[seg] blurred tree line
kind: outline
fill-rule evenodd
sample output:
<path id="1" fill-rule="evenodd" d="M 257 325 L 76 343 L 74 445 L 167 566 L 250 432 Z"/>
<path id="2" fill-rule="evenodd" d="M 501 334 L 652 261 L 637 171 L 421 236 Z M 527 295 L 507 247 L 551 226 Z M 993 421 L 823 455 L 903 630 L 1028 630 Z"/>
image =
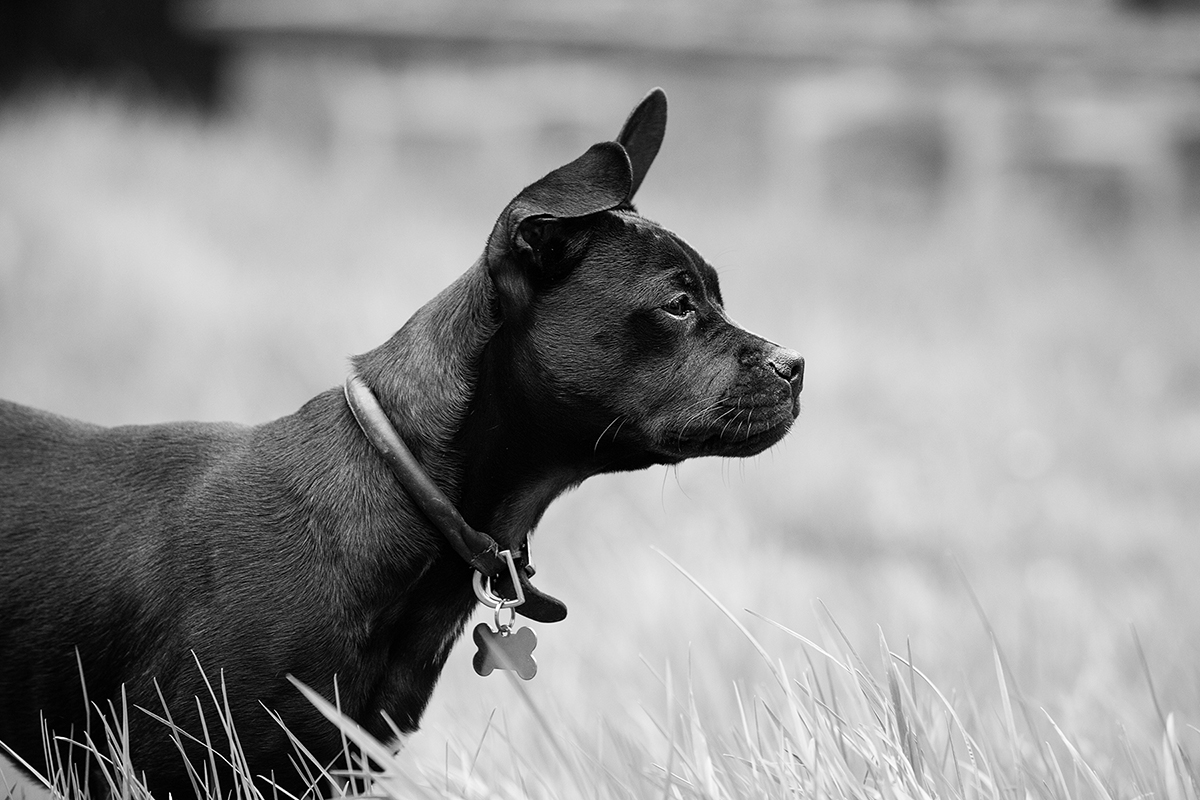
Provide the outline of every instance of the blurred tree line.
<path id="1" fill-rule="evenodd" d="M 222 63 L 231 46 L 229 37 L 184 21 L 189 13 L 224 9 L 238 11 L 263 5 L 254 1 L 188 0 L 3 0 L 0 4 L 0 98 L 19 89 L 51 80 L 84 80 L 93 85 L 107 85 L 185 100 L 210 108 L 217 101 Z M 1151 18 L 1200 11 L 1200 0 L 1046 0 L 1040 3 L 1048 7 L 1112 8 Z M 757 0 L 700 0 L 682 15 L 720 9 L 726 12 L 744 10 L 769 15 L 797 10 L 797 4 Z M 307 0 L 291 7 L 275 7 L 273 12 L 303 16 L 336 8 L 340 0 Z M 979 0 L 893 0 L 878 6 L 969 7 Z M 384 11 L 400 20 L 430 4 L 419 0 L 395 0 Z M 503 13 L 489 4 L 478 5 L 447 2 L 470 15 Z M 840 3 L 815 0 L 798 5 L 818 12 L 836 14 Z M 528 12 L 536 12 L 537 3 L 515 3 Z M 576 1 L 575 6 L 586 9 L 586 2 Z"/>
<path id="2" fill-rule="evenodd" d="M 94 84 L 107 84 L 210 106 L 216 99 L 223 48 L 219 42 L 190 35 L 178 21 L 178 4 L 170 0 L 3 0 L 0 4 L 0 96 L 46 81 L 82 79 Z"/>

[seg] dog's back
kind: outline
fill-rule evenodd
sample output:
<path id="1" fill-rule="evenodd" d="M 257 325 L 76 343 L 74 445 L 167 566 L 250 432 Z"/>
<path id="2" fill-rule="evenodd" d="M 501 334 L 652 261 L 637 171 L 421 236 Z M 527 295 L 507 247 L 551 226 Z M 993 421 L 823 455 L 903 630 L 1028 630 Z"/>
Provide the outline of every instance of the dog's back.
<path id="1" fill-rule="evenodd" d="M 39 734 L 35 727 L 40 709 L 48 721 L 78 718 L 84 706 L 74 649 L 79 642 L 104 643 L 79 657 L 84 662 L 88 688 L 95 698 L 111 697 L 111 690 L 136 677 L 125 673 L 133 654 L 153 652 L 166 632 L 154 620 L 166 620 L 168 609 L 152 606 L 170 603 L 172 595 L 155 587 L 182 588 L 182 583 L 196 576 L 169 573 L 195 566 L 195 559 L 175 560 L 174 546 L 193 548 L 199 543 L 179 541 L 180 510 L 203 485 L 212 465 L 229 460 L 244 443 L 248 429 L 231 425 L 183 424 L 103 428 L 0 400 L 0 561 L 4 588 L 0 597 L 0 741 L 28 741 Z"/>

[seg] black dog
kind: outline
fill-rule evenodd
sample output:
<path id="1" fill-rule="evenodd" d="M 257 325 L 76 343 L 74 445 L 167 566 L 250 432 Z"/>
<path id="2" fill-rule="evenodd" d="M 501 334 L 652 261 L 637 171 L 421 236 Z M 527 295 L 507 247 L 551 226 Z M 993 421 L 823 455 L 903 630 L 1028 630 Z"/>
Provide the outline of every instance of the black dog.
<path id="1" fill-rule="evenodd" d="M 293 747 L 263 706 L 273 710 L 317 759 L 331 763 L 342 750 L 338 735 L 285 678 L 290 674 L 332 698 L 335 679 L 342 709 L 380 739 L 391 735 L 382 710 L 406 733 L 415 730 L 449 651 L 476 606 L 472 568 L 486 575 L 500 598 L 527 597 L 520 613 L 549 622 L 563 617 L 566 609 L 529 585 L 524 543 L 552 499 L 589 476 L 709 455 L 750 457 L 782 439 L 798 413 L 803 362 L 799 355 L 741 329 L 726 316 L 714 269 L 681 238 L 637 214 L 630 202 L 659 149 L 666 122 L 666 97 L 656 89 L 634 110 L 615 142 L 602 143 L 523 190 L 501 214 L 476 265 L 414 315 L 385 345 L 355 359 L 350 391 L 328 390 L 290 416 L 255 427 L 201 423 L 101 428 L 0 400 L 0 738 L 35 766 L 42 763 L 42 719 L 57 733 L 78 738 L 89 723 L 79 673 L 93 704 L 119 703 L 123 686 L 130 705 L 153 710 L 190 734 L 202 736 L 201 713 L 218 748 L 225 741 L 216 717 L 196 704 L 209 694 L 196 662 L 215 680 L 220 673 L 250 771 L 301 795 L 308 787 L 288 761 Z M 189 796 L 195 787 L 163 721 L 131 709 L 132 761 L 158 795 Z"/>

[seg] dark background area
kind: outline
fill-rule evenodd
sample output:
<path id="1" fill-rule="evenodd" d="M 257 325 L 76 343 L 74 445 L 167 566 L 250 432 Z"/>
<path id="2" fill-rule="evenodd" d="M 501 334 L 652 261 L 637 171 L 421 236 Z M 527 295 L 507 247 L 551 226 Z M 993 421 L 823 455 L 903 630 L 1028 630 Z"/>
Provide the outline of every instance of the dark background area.
<path id="1" fill-rule="evenodd" d="M 167 0 L 8 0 L 0 5 L 0 94 L 54 81 L 78 80 L 120 87 L 124 90 L 212 107 L 217 101 L 220 69 L 225 49 L 216 41 L 188 34 L 180 25 L 178 3 Z"/>
<path id="2" fill-rule="evenodd" d="M 222 68 L 227 62 L 237 33 L 245 33 L 244 19 L 254 19 L 255 14 L 243 15 L 237 3 L 170 0 L 10 0 L 0 5 L 0 96 L 56 80 L 79 80 L 214 109 L 220 97 Z M 1200 12 L 1200 0 L 1114 0 L 1110 3 L 1048 1 L 1040 5 L 1091 13 L 1113 9 L 1166 25 Z M 693 4 L 708 11 L 716 10 L 735 18 L 749 12 L 767 17 L 780 16 L 785 5 L 759 2 L 735 3 L 710 2 Z M 287 4 L 273 14 L 275 28 L 289 30 L 306 16 L 320 20 L 322 8 L 336 8 L 337 2 L 306 2 L 292 4 L 300 13 L 289 12 Z M 913 0 L 909 2 L 879 2 L 870 5 L 942 10 L 985 5 L 944 0 Z M 484 19 L 497 14 L 496 4 L 446 3 L 447 7 Z M 344 4 L 352 11 L 328 15 L 343 22 L 358 18 L 355 29 L 369 28 L 378 9 L 355 13 L 353 4 Z M 429 8 L 428 2 L 396 2 L 389 17 L 403 29 L 405 19 L 414 9 Z M 542 9 L 535 3 L 516 3 L 517 19 L 525 12 L 536 38 L 541 38 L 536 30 Z M 577 10 L 570 13 L 576 28 L 586 28 L 590 12 L 586 5 L 564 4 Z M 618 14 L 636 26 L 638 5 L 653 9 L 665 3 L 636 4 Z M 836 13 L 836 4 L 808 3 L 798 4 L 822 14 Z M 302 26 L 309 33 L 329 33 L 318 25 Z M 440 32 L 454 34 L 453 23 Z M 566 38 L 593 39 L 570 34 Z M 264 5 L 250 1 L 244 6 Z"/>

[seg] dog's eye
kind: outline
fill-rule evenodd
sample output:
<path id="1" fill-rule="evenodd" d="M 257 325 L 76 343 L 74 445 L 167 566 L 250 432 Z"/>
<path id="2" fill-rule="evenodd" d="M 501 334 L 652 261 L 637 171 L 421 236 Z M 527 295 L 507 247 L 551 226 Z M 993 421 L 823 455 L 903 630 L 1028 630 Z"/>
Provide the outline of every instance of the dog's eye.
<path id="1" fill-rule="evenodd" d="M 695 308 L 689 296 L 684 294 L 677 297 L 669 303 L 662 307 L 665 311 L 673 316 L 680 318 L 685 318 L 695 310 Z"/>

